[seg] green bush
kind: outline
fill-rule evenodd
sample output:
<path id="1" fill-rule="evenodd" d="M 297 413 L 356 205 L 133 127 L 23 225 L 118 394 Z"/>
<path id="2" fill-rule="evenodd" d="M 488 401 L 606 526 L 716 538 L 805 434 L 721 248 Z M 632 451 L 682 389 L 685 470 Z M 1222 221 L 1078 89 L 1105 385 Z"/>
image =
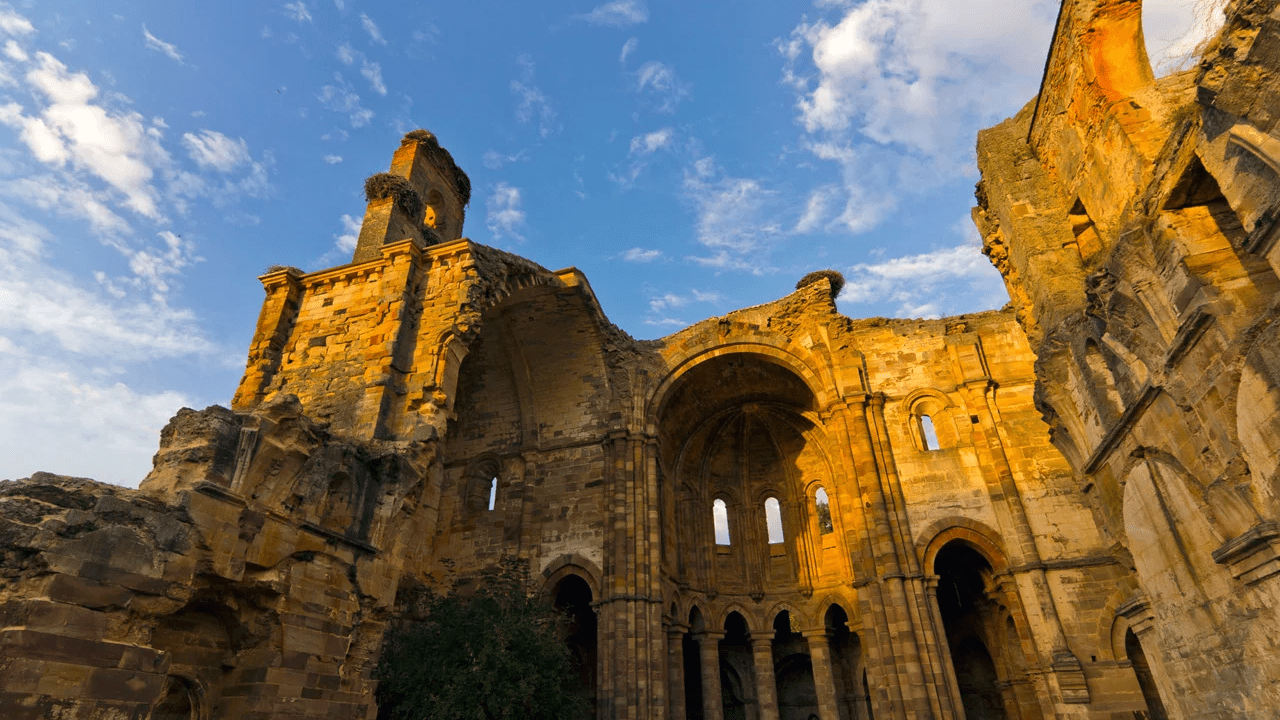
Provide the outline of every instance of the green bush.
<path id="1" fill-rule="evenodd" d="M 498 565 L 476 576 L 456 578 L 444 594 L 425 591 L 415 604 L 414 619 L 395 623 L 389 630 L 384 651 L 376 670 L 380 720 L 567 720 L 587 717 L 587 708 L 564 636 L 567 619 L 532 584 L 527 562 L 504 555 Z"/>

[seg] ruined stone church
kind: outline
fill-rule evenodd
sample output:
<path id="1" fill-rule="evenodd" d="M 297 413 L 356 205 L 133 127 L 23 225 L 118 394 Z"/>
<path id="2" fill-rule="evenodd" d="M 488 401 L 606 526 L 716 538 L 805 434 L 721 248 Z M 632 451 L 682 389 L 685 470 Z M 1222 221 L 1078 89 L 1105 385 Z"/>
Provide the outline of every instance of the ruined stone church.
<path id="1" fill-rule="evenodd" d="M 785 298 L 708 319 L 662 339 L 638 342 L 611 324 L 577 269 L 552 270 L 462 237 L 470 181 L 432 134 L 415 130 L 366 186 L 369 203 L 352 262 L 312 273 L 279 267 L 261 277 L 266 296 L 232 409 L 182 410 L 164 430 L 153 469 L 137 491 L 44 474 L 0 487 L 0 718 L 99 720 L 375 718 L 372 669 L 405 595 L 449 561 L 462 570 L 482 568 L 506 553 L 528 560 L 550 598 L 575 616 L 574 648 L 599 720 L 1041 720 L 1236 719 L 1280 717 L 1280 299 L 1280 11 L 1275 0 L 1237 0 L 1196 68 L 1155 79 L 1144 50 L 1139 0 L 1064 0 L 1038 95 L 1015 116 L 979 135 L 976 223 L 1013 300 L 1006 309 L 938 320 L 851 319 L 837 312 L 838 274 L 813 273 Z"/>

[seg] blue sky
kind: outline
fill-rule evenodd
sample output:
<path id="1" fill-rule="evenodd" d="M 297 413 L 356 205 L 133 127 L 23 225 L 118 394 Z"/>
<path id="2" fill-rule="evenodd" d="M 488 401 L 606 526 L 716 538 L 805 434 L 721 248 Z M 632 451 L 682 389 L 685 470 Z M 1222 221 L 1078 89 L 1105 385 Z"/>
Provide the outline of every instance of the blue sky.
<path id="1" fill-rule="evenodd" d="M 819 0 L 815 3 L 633 0 L 458 3 L 350 0 L 194 3 L 43 2 L 0 6 L 0 479 L 44 470 L 136 485 L 149 469 L 160 429 L 178 408 L 230 402 L 263 294 L 256 276 L 275 263 L 318 269 L 348 261 L 363 208 L 363 178 L 385 169 L 402 133 L 422 126 L 433 131 L 471 177 L 474 190 L 464 235 L 524 255 L 552 269 L 574 265 L 586 273 L 610 318 L 637 338 L 659 337 L 703 318 L 782 296 L 810 269 L 839 268 L 850 281 L 838 304 L 848 316 L 932 317 L 999 307 L 1008 301 L 998 276 L 981 255 L 971 222 L 974 133 L 1016 112 L 1036 92 L 1057 6 L 1052 0 Z M 1145 17 L 1153 59 L 1166 70 L 1196 42 L 1191 0 L 1148 0 Z"/>

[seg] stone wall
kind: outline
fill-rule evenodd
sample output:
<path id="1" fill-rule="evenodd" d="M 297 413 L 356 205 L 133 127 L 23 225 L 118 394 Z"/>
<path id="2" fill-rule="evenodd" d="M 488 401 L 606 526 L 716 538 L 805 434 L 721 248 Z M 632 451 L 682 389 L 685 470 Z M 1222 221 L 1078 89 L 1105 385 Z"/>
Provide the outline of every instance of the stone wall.
<path id="1" fill-rule="evenodd" d="M 988 253 L 1004 275 L 1038 357 L 1035 402 L 1050 423 L 1051 439 L 1073 466 L 1076 490 L 1091 503 L 1101 536 L 1133 568 L 1135 583 L 1098 621 L 1114 619 L 1117 657 L 1132 630 L 1169 717 L 1246 718 L 1273 714 L 1280 701 L 1274 658 L 1277 630 L 1275 460 L 1280 434 L 1276 365 L 1277 262 L 1275 217 L 1280 216 L 1275 107 L 1280 89 L 1280 12 L 1273 1 L 1232 2 L 1225 27 L 1195 68 L 1157 80 L 1134 44 L 1108 41 L 1137 31 L 1141 3 L 1082 0 L 1065 3 L 1040 96 L 1017 116 L 980 134 L 977 220 Z"/>

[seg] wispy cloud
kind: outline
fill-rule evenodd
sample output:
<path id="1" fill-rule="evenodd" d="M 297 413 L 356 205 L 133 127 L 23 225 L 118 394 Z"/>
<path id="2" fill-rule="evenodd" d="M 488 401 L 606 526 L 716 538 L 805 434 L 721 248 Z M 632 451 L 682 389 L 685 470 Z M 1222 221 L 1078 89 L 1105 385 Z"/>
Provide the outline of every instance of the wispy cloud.
<path id="1" fill-rule="evenodd" d="M 658 151 L 668 149 L 672 146 L 674 134 L 673 128 L 667 127 L 658 130 L 633 137 L 629 144 L 628 156 L 629 160 L 626 171 L 610 172 L 608 177 L 624 189 L 628 189 L 633 186 L 648 165 L 651 156 Z"/>
<path id="2" fill-rule="evenodd" d="M 372 89 L 379 94 L 386 96 L 387 88 L 383 82 L 380 64 L 369 60 L 364 53 L 353 49 L 349 43 L 340 44 L 335 53 L 340 62 L 346 65 L 354 65 L 358 59 L 361 65 L 361 74 L 369 82 Z"/>
<path id="3" fill-rule="evenodd" d="M 647 99 L 655 111 L 663 113 L 675 113 L 681 102 L 689 97 L 691 93 L 690 86 L 678 78 L 673 67 L 657 61 L 650 61 L 641 66 L 636 75 L 635 91 Z"/>
<path id="4" fill-rule="evenodd" d="M 507 154 L 501 153 L 491 149 L 486 151 L 482 157 L 482 163 L 486 168 L 493 169 L 499 169 L 506 164 L 521 161 L 525 161 L 529 159 L 528 151 L 523 149 L 516 153 L 512 154 Z"/>
<path id="5" fill-rule="evenodd" d="M 181 64 L 184 62 L 183 55 L 174 44 L 163 41 L 151 34 L 147 29 L 144 23 L 142 29 L 145 41 L 145 46 L 149 49 L 158 51 Z"/>
<path id="6" fill-rule="evenodd" d="M 230 172 L 251 161 L 246 141 L 242 138 L 232 139 L 219 132 L 203 128 L 198 134 L 188 133 L 183 134 L 183 143 L 187 149 L 190 157 L 202 168 L 211 168 L 223 173 Z"/>
<path id="7" fill-rule="evenodd" d="M 519 241 L 524 240 L 524 231 L 526 215 L 522 208 L 522 198 L 520 189 L 499 181 L 494 187 L 486 203 L 486 225 L 496 240 L 506 237 Z"/>
<path id="8" fill-rule="evenodd" d="M 967 311 L 974 307 L 994 307 L 1007 302 L 1008 298 L 1001 278 L 981 251 L 981 243 L 967 218 L 955 226 L 966 235 L 965 241 L 957 246 L 939 248 L 926 253 L 894 258 L 874 263 L 861 263 L 850 267 L 846 273 L 847 283 L 838 300 L 844 303 L 896 303 L 898 317 L 931 317 Z"/>
<path id="9" fill-rule="evenodd" d="M 361 72 L 362 76 L 368 80 L 373 90 L 384 97 L 387 93 L 387 88 L 383 81 L 380 64 L 366 59 L 362 62 Z"/>
<path id="10" fill-rule="evenodd" d="M 645 3 L 639 0 L 612 0 L 596 7 L 588 13 L 575 17 L 592 24 L 616 27 L 626 27 L 647 22 L 649 15 Z"/>
<path id="11" fill-rule="evenodd" d="M 660 293 L 650 293 L 648 302 L 649 312 L 644 324 L 653 326 L 677 328 L 688 324 L 685 320 L 672 316 L 673 312 L 694 304 L 718 304 L 724 300 L 723 296 L 717 293 L 692 289 L 685 293 L 664 292 Z"/>
<path id="12" fill-rule="evenodd" d="M 668 127 L 635 137 L 630 141 L 630 154 L 644 156 L 669 147 L 674 134 L 673 128 Z"/>
<path id="13" fill-rule="evenodd" d="M 335 165 L 343 162 L 343 158 L 340 156 L 331 154 L 327 154 L 322 157 L 324 162 L 331 165 Z"/>
<path id="14" fill-rule="evenodd" d="M 354 251 L 358 240 L 359 233 L 361 229 L 363 218 L 357 218 L 347 214 L 343 214 L 340 219 L 342 229 L 339 235 L 335 235 L 335 248 L 343 253 L 350 253 Z"/>
<path id="15" fill-rule="evenodd" d="M 683 187 L 685 196 L 694 208 L 696 215 L 695 229 L 697 242 L 711 251 L 710 255 L 691 256 L 689 259 L 705 267 L 748 271 L 754 274 L 761 274 L 771 269 L 768 260 L 774 241 L 784 234 L 774 214 L 772 205 L 779 193 L 764 186 L 760 179 L 726 176 L 711 157 L 698 159 L 685 173 Z"/>
<path id="16" fill-rule="evenodd" d="M 382 35 L 377 25 L 367 14 L 361 13 L 360 18 L 362 26 L 373 42 L 386 46 L 387 42 Z"/>
<path id="17" fill-rule="evenodd" d="M 650 249 L 635 247 L 625 251 L 620 255 L 621 259 L 627 262 L 638 263 L 648 263 L 663 257 L 663 251 L 656 249 Z"/>
<path id="18" fill-rule="evenodd" d="M 518 100 L 515 112 L 516 119 L 522 123 L 528 123 L 537 118 L 540 137 L 546 138 L 558 130 L 557 115 L 550 101 L 534 83 L 534 62 L 526 55 L 522 55 L 516 60 L 521 69 L 521 76 L 519 80 L 513 80 L 510 85 L 511 90 Z"/>
<path id="19" fill-rule="evenodd" d="M 312 22 L 312 16 L 304 3 L 299 0 L 292 3 L 288 3 L 283 6 L 287 16 L 299 22 Z"/>
<path id="20" fill-rule="evenodd" d="M 374 116 L 373 111 L 363 107 L 360 101 L 360 97 L 346 80 L 338 73 L 334 73 L 335 84 L 323 86 L 317 98 L 326 109 L 347 115 L 352 128 L 359 128 L 368 124 Z"/>
<path id="21" fill-rule="evenodd" d="M 625 64 L 630 55 L 631 55 L 637 50 L 639 43 L 638 38 L 632 37 L 627 40 L 622 47 L 619 56 L 619 64 Z"/>

